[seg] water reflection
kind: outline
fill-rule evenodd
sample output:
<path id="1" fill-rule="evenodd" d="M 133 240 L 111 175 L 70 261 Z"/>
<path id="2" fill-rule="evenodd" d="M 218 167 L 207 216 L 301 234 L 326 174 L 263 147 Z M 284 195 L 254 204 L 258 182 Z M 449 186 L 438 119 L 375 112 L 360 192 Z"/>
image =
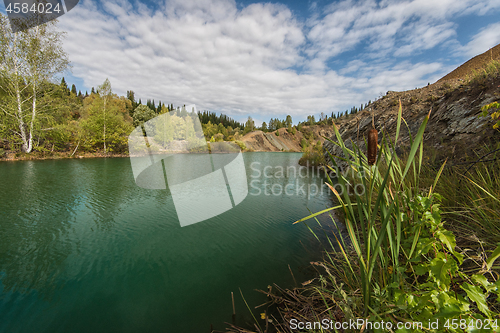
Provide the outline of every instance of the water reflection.
<path id="1" fill-rule="evenodd" d="M 292 268 L 298 281 L 319 247 L 305 226 L 291 224 L 296 220 L 330 204 L 330 195 L 308 193 L 248 196 L 241 204 L 217 217 L 184 228 L 180 227 L 172 198 L 167 190 L 146 190 L 135 185 L 129 161 L 125 159 L 101 159 L 0 163 L 0 173 L 3 190 L 0 194 L 0 305 L 0 331 L 77 332 L 99 331 L 114 332 L 189 332 L 208 331 L 211 322 L 217 330 L 223 330 L 223 322 L 232 320 L 230 294 L 241 288 L 249 303 L 260 304 L 265 301 L 253 289 L 265 289 L 269 284 L 276 283 L 285 286 L 293 284 L 288 265 Z M 244 157 L 248 180 L 257 179 L 262 190 L 264 182 L 292 189 L 322 184 L 322 177 L 299 177 L 291 173 L 280 176 L 252 178 L 251 162 L 259 162 L 261 173 L 266 165 L 276 171 L 278 166 L 296 166 L 301 154 L 245 153 Z M 237 313 L 248 313 L 241 299 L 236 298 Z"/>

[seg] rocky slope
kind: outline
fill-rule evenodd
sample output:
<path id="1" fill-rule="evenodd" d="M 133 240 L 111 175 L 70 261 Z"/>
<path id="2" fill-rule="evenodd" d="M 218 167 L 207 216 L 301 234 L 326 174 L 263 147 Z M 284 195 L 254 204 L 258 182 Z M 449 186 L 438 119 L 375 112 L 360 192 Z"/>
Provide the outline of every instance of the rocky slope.
<path id="1" fill-rule="evenodd" d="M 456 164 L 463 162 L 469 157 L 475 157 L 485 145 L 491 146 L 500 143 L 500 131 L 492 129 L 494 123 L 490 117 L 479 118 L 481 107 L 494 101 L 500 100 L 500 71 L 486 77 L 480 75 L 470 80 L 471 70 L 477 70 L 486 64 L 492 58 L 500 59 L 500 47 L 498 46 L 472 59 L 435 83 L 419 89 L 401 92 L 389 92 L 362 112 L 343 118 L 336 122 L 343 139 L 347 146 L 352 147 L 352 142 L 359 141 L 359 146 L 364 149 L 363 139 L 366 135 L 367 131 L 372 128 L 372 116 L 374 119 L 375 127 L 379 132 L 379 142 L 383 131 L 394 139 L 399 99 L 402 103 L 403 117 L 409 125 L 412 134 L 416 134 L 426 115 L 431 111 L 431 115 L 424 134 L 424 150 L 437 164 L 447 156 L 449 162 Z M 397 151 L 401 152 L 409 148 L 409 137 L 408 130 L 403 125 L 397 145 Z M 340 148 L 328 141 L 323 145 L 332 155 L 343 156 Z M 347 165 L 339 160 L 339 164 L 343 167 Z M 330 160 L 325 152 L 325 157 Z"/>
<path id="2" fill-rule="evenodd" d="M 325 141 L 324 137 L 330 137 L 333 133 L 331 126 L 325 126 L 316 125 L 312 126 L 303 126 L 302 132 L 298 131 L 294 134 L 290 133 L 284 128 L 278 130 L 273 132 L 268 132 L 256 131 L 246 134 L 242 139 L 249 151 L 254 151 L 275 152 L 280 151 L 297 152 L 301 151 L 300 143 L 305 134 L 312 133 L 312 139 L 314 142 L 321 141 L 322 143 Z M 275 132 L 280 132 L 278 137 Z"/>

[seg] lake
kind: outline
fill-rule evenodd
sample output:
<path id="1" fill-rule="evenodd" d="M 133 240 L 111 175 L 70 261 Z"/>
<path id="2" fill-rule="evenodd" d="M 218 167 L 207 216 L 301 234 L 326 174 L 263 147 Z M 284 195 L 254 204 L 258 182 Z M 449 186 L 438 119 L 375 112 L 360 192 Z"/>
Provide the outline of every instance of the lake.
<path id="1" fill-rule="evenodd" d="M 289 265 L 298 284 L 314 274 L 310 269 L 309 262 L 320 258 L 321 247 L 303 224 L 291 225 L 297 220 L 331 205 L 332 196 L 323 184 L 322 177 L 297 165 L 301 153 L 244 153 L 243 157 L 248 181 L 248 194 L 243 201 L 228 211 L 199 223 L 181 227 L 170 191 L 145 189 L 136 185 L 129 158 L 0 162 L 0 332 L 209 332 L 211 323 L 214 329 L 224 330 L 224 323 L 232 320 L 231 292 L 235 293 L 236 323 L 241 324 L 252 320 L 240 294 L 240 289 L 251 308 L 266 301 L 266 296 L 254 291 L 275 283 L 282 287 L 294 287 Z M 253 311 L 258 319 L 264 308 Z"/>

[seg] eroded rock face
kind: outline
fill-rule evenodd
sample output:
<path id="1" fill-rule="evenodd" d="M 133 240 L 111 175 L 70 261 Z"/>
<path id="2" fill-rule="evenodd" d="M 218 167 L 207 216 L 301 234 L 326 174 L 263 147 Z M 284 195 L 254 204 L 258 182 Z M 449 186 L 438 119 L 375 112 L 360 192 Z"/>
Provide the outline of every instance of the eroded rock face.
<path id="1" fill-rule="evenodd" d="M 379 144 L 385 134 L 393 140 L 395 136 L 398 105 L 401 98 L 403 115 L 413 136 L 414 136 L 431 109 L 431 115 L 424 134 L 424 151 L 434 150 L 438 161 L 448 156 L 448 162 L 457 163 L 465 160 L 467 156 L 475 156 L 475 152 L 486 144 L 496 143 L 500 142 L 500 132 L 493 129 L 493 122 L 490 117 L 478 117 L 481 113 L 481 107 L 494 101 L 500 100 L 500 75 L 479 82 L 471 83 L 464 85 L 462 80 L 438 82 L 420 89 L 402 92 L 392 92 L 371 104 L 367 109 L 348 118 L 343 118 L 336 122 L 342 137 L 348 148 L 352 149 L 352 142 L 357 142 L 366 155 L 364 142 L 368 130 L 372 128 L 372 115 L 374 119 L 375 127 L 379 132 Z M 399 139 L 396 145 L 398 153 L 402 153 L 409 148 L 409 133 L 403 121 Z M 344 157 L 341 148 L 326 140 L 323 147 L 333 155 Z M 337 159 L 338 166 L 345 168 L 347 163 Z M 330 161 L 329 155 L 325 153 L 326 160 Z M 332 140 L 337 141 L 334 134 Z"/>
<path id="2" fill-rule="evenodd" d="M 241 139 L 249 150 L 254 151 L 275 152 L 279 151 L 296 152 L 301 152 L 301 141 L 304 136 L 300 131 L 296 131 L 295 134 L 289 133 L 284 127 L 276 131 L 265 133 L 261 131 L 256 131 L 248 133 Z M 314 141 L 321 141 L 322 143 L 325 141 L 324 137 L 330 137 L 333 133 L 333 128 L 329 126 L 312 125 L 314 126 L 303 126 L 306 131 L 310 131 L 312 133 Z M 279 136 L 276 136 L 276 132 L 279 132 Z"/>

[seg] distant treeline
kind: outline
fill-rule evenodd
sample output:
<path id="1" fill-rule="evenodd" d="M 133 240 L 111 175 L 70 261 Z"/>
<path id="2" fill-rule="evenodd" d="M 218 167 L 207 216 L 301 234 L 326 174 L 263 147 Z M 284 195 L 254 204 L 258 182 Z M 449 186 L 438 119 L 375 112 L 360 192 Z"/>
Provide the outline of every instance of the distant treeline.
<path id="1" fill-rule="evenodd" d="M 70 88 L 63 77 L 59 85 L 45 81 L 38 100 L 40 112 L 34 124 L 32 151 L 51 152 L 78 149 L 82 151 L 100 151 L 125 152 L 127 148 L 127 137 L 133 128 L 161 114 L 174 111 L 178 117 L 193 116 L 194 110 L 186 110 L 186 106 L 176 106 L 148 99 L 144 105 L 141 99 L 136 100 L 134 90 L 127 91 L 126 97 L 112 94 L 111 83 L 107 80 L 97 88 L 92 87 L 91 92 L 83 94 L 74 84 Z M 243 135 L 256 130 L 269 132 L 284 128 L 294 135 L 297 130 L 307 134 L 301 127 L 315 125 L 331 125 L 335 119 L 359 112 L 371 103 L 359 108 L 354 107 L 344 113 L 327 115 L 322 113 L 317 121 L 313 115 L 308 116 L 306 121 L 300 122 L 294 127 L 290 114 L 285 119 L 271 118 L 268 123 L 264 122 L 258 128 L 251 117 L 243 124 L 223 114 L 218 114 L 206 110 L 197 112 L 206 139 L 210 141 L 239 141 Z M 20 151 L 22 143 L 15 134 L 17 125 L 4 115 L 0 119 L 0 129 L 3 139 L 0 143 L 0 149 Z M 8 93 L 0 91 L 0 103 L 7 107 L 10 103 Z M 306 142 L 301 142 L 304 147 L 312 145 L 313 138 L 306 135 Z"/>

